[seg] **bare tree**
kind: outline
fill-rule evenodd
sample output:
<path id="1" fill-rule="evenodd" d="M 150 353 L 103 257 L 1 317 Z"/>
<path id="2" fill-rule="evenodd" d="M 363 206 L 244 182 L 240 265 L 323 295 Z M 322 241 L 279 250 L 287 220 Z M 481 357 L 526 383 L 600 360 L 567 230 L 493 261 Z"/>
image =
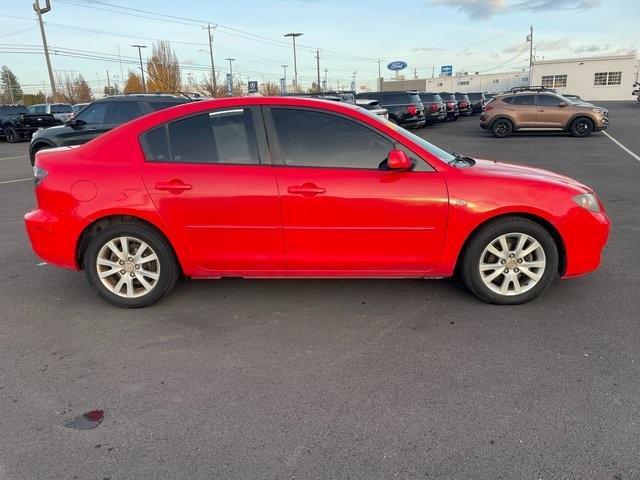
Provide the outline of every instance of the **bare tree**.
<path id="1" fill-rule="evenodd" d="M 152 55 L 147 64 L 147 71 L 149 78 L 147 85 L 148 91 L 153 92 L 177 92 L 181 90 L 181 75 L 178 60 L 176 55 L 168 41 L 159 41 L 153 44 Z"/>

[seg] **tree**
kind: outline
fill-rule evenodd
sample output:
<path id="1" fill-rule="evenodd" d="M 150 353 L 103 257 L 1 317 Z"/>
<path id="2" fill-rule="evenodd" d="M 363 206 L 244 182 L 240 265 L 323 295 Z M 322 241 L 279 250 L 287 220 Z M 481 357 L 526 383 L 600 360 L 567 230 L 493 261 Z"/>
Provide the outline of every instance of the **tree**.
<path id="1" fill-rule="evenodd" d="M 168 41 L 159 41 L 153 44 L 152 55 L 147 64 L 147 70 L 149 79 L 147 83 L 147 88 L 149 92 L 177 92 L 181 90 L 181 77 L 179 63 L 176 55 Z"/>
<path id="2" fill-rule="evenodd" d="M 73 85 L 74 95 L 74 103 L 85 103 L 89 102 L 93 100 L 93 94 L 91 89 L 81 74 L 74 81 Z"/>
<path id="3" fill-rule="evenodd" d="M 36 104 L 46 103 L 47 100 L 45 95 L 42 91 L 38 91 L 38 93 L 36 94 L 24 94 L 22 98 L 22 102 L 23 101 L 25 106 L 28 106 Z"/>
<path id="4" fill-rule="evenodd" d="M 268 81 L 261 84 L 259 88 L 260 93 L 265 96 L 276 96 L 280 95 L 280 85 L 274 82 Z"/>
<path id="5" fill-rule="evenodd" d="M 4 64 L 0 70 L 0 103 L 15 103 L 23 97 L 23 92 L 19 82 L 13 72 Z"/>
<path id="6" fill-rule="evenodd" d="M 93 100 L 93 94 L 91 89 L 82 75 L 74 76 L 67 73 L 63 76 L 58 73 L 56 81 L 58 87 L 57 98 L 53 100 L 72 104 L 79 103 L 84 103 Z"/>
<path id="7" fill-rule="evenodd" d="M 106 96 L 111 96 L 120 94 L 120 91 L 117 83 L 114 84 L 110 86 L 105 86 L 103 90 L 103 94 Z"/>
<path id="8" fill-rule="evenodd" d="M 131 93 L 141 93 L 144 91 L 142 83 L 141 76 L 136 73 L 129 70 L 127 79 L 124 88 L 124 94 Z"/>

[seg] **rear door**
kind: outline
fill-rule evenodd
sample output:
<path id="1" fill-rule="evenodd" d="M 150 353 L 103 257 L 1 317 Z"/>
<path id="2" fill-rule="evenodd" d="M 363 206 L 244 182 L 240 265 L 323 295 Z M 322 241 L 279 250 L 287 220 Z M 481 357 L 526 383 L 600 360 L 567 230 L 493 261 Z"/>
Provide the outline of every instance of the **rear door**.
<path id="1" fill-rule="evenodd" d="M 59 145 L 63 146 L 78 145 L 83 144 L 112 128 L 109 122 L 109 102 L 101 102 L 103 101 L 90 104 L 79 113 L 76 118 L 77 124 L 66 126 L 58 136 L 60 141 Z"/>
<path id="2" fill-rule="evenodd" d="M 270 164 L 266 162 L 266 140 L 259 109 L 239 107 L 206 112 L 181 118 L 155 128 L 142 136 L 146 159 L 143 168 L 143 176 L 146 187 L 162 219 L 188 253 L 191 260 L 214 276 L 227 275 L 250 275 L 284 268 L 284 255 L 279 201 L 274 173 Z"/>
<path id="3" fill-rule="evenodd" d="M 537 126 L 537 108 L 535 100 L 535 95 L 526 95 L 515 95 L 512 99 L 508 108 L 507 108 L 516 120 L 517 128 L 529 128 Z"/>

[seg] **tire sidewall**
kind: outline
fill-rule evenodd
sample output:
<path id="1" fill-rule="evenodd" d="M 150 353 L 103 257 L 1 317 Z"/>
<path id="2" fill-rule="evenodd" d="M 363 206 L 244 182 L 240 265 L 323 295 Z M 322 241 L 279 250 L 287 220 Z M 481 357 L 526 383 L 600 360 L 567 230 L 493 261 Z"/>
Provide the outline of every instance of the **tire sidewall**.
<path id="1" fill-rule="evenodd" d="M 179 270 L 175 256 L 171 247 L 163 236 L 147 226 L 136 223 L 124 223 L 107 226 L 92 238 L 84 254 L 83 261 L 86 276 L 89 283 L 99 296 L 107 302 L 122 308 L 139 308 L 148 306 L 156 302 L 168 292 L 175 284 L 179 275 Z M 160 277 L 154 288 L 148 293 L 140 297 L 134 298 L 127 298 L 119 296 L 108 290 L 102 283 L 98 276 L 96 262 L 99 251 L 108 241 L 121 236 L 128 236 L 135 237 L 147 243 L 155 251 L 160 263 Z"/>
<path id="2" fill-rule="evenodd" d="M 513 127 L 510 121 L 505 119 L 498 119 L 493 123 L 492 128 L 492 132 L 495 138 L 504 138 L 510 136 L 513 130 Z M 506 132 L 504 133 L 498 133 L 496 130 L 497 126 L 502 124 L 506 125 Z"/>
<path id="3" fill-rule="evenodd" d="M 19 138 L 19 136 L 17 133 L 14 128 L 10 127 L 6 129 L 5 133 L 5 137 L 8 143 L 14 143 L 18 142 Z"/>
<path id="4" fill-rule="evenodd" d="M 480 229 L 474 236 L 468 245 L 464 255 L 462 273 L 464 281 L 473 293 L 487 303 L 514 305 L 525 303 L 534 299 L 547 289 L 558 277 L 559 254 L 557 246 L 553 238 L 545 228 L 538 224 L 525 218 L 511 217 L 496 221 Z M 531 236 L 540 243 L 544 251 L 546 262 L 545 270 L 541 279 L 533 288 L 519 295 L 505 296 L 495 293 L 484 284 L 479 269 L 480 258 L 487 245 L 501 235 L 510 233 L 523 233 Z"/>
<path id="5" fill-rule="evenodd" d="M 571 132 L 573 136 L 580 137 L 585 137 L 589 136 L 593 132 L 595 127 L 594 122 L 590 119 L 586 117 L 579 117 L 574 120 L 571 125 Z M 579 123 L 584 121 L 589 125 L 589 129 L 585 132 L 581 133 L 577 131 L 577 127 Z"/>

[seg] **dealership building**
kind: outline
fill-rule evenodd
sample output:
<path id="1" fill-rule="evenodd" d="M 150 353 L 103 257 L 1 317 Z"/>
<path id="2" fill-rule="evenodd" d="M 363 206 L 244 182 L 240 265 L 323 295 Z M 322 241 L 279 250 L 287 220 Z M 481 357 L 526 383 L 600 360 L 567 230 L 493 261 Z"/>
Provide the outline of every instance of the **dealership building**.
<path id="1" fill-rule="evenodd" d="M 607 56 L 552 60 L 543 60 L 534 62 L 531 76 L 528 70 L 498 73 L 478 73 L 458 72 L 454 75 L 441 75 L 436 77 L 407 79 L 401 77 L 393 80 L 380 79 L 379 83 L 383 91 L 402 90 L 419 90 L 439 92 L 482 92 L 495 93 L 505 91 L 518 86 L 537 85 L 555 89 L 559 93 L 568 93 L 578 95 L 587 100 L 632 100 L 633 83 L 639 81 L 640 60 L 635 52 L 625 55 Z"/>

